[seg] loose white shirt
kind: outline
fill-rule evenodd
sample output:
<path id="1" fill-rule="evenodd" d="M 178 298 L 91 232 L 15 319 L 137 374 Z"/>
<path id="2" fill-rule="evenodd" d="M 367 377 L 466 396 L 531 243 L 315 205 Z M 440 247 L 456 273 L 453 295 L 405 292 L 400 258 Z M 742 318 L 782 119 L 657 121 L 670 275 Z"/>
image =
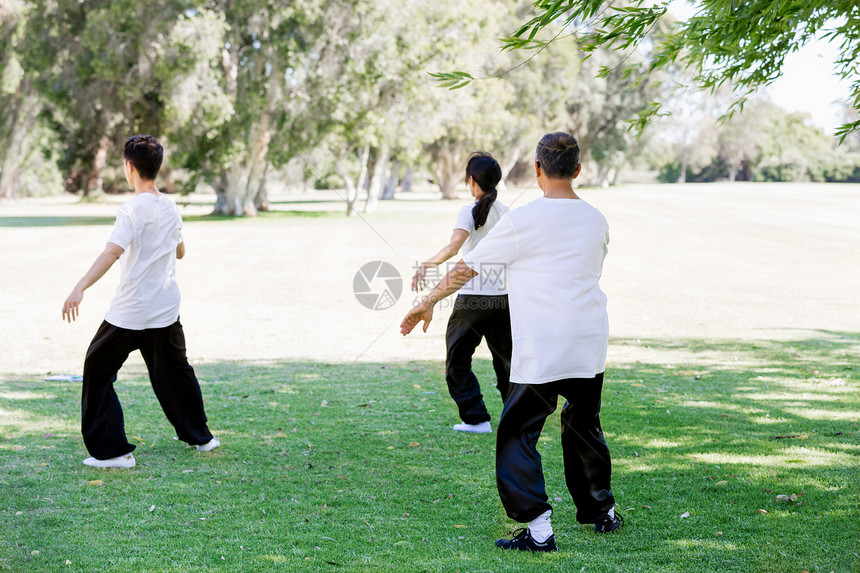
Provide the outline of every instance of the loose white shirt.
<path id="1" fill-rule="evenodd" d="M 464 258 L 464 263 L 477 272 L 488 264 L 504 265 L 506 269 L 513 342 L 511 365 L 511 381 L 523 384 L 540 384 L 568 378 L 591 378 L 605 370 L 608 341 L 608 319 L 605 296 L 598 284 L 609 240 L 607 221 L 599 211 L 581 199 L 553 199 L 542 197 L 508 213 L 500 220 L 481 243 Z"/>
<path id="2" fill-rule="evenodd" d="M 477 202 L 462 207 L 458 214 L 457 220 L 454 228 L 464 230 L 470 234 L 460 249 L 461 258 L 465 258 L 480 242 L 509 210 L 506 206 L 495 200 L 489 210 L 485 224 L 476 229 L 472 210 Z M 488 266 L 459 290 L 460 294 L 475 295 L 506 295 L 504 268 L 496 266 Z"/>
<path id="3" fill-rule="evenodd" d="M 182 220 L 175 203 L 163 194 L 141 193 L 122 205 L 119 210 L 109 241 L 121 247 L 124 251 L 120 258 L 121 276 L 114 298 L 105 316 L 107 322 L 118 327 L 133 330 L 166 327 L 176 322 L 179 316 L 180 294 L 175 273 L 176 248 L 181 241 Z"/>

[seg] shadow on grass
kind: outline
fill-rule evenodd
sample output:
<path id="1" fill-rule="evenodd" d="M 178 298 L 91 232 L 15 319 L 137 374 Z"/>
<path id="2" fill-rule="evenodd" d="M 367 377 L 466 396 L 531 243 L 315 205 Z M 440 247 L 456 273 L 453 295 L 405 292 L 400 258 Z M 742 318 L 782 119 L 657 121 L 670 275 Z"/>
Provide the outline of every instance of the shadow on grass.
<path id="1" fill-rule="evenodd" d="M 796 358 L 799 350 L 813 351 L 816 359 L 822 358 L 827 359 L 836 357 L 840 351 L 853 350 L 855 359 L 860 353 L 857 348 L 860 343 L 860 333 L 819 329 L 785 329 L 785 333 L 794 333 L 802 336 L 783 340 L 763 339 L 753 341 L 747 340 L 674 339 L 650 339 L 614 338 L 611 342 L 615 344 L 637 346 L 659 350 L 673 350 L 678 349 L 694 353 L 717 352 L 728 352 L 763 353 L 766 357 L 772 354 L 775 361 L 787 361 L 791 364 L 790 358 Z"/>
<path id="2" fill-rule="evenodd" d="M 293 199 L 271 200 L 269 201 L 270 205 L 294 205 L 305 204 L 322 205 L 327 204 L 340 205 L 344 205 L 345 203 L 344 199 L 338 197 L 331 199 L 326 198 L 312 199 Z"/>
<path id="3" fill-rule="evenodd" d="M 0 228 L 23 228 L 46 227 L 82 226 L 108 226 L 114 223 L 116 217 L 110 216 L 12 216 L 8 217 L 0 217 Z M 260 212 L 256 217 L 239 217 L 215 215 L 193 215 L 183 216 L 184 222 L 238 221 L 268 221 L 284 219 L 307 218 L 330 218 L 346 216 L 339 211 L 283 210 L 275 210 L 266 212 Z"/>
<path id="4" fill-rule="evenodd" d="M 844 571 L 857 570 L 858 402 L 855 374 L 860 334 L 823 331 L 807 339 L 788 341 L 615 341 L 651 347 L 653 360 L 609 365 L 602 422 L 613 454 L 613 488 L 627 525 L 617 534 L 601 537 L 574 521 L 575 510 L 564 485 L 558 415 L 552 415 L 539 443 L 561 552 L 552 556 L 499 554 L 492 542 L 513 528 L 498 502 L 493 475 L 494 435 L 464 435 L 449 430 L 458 420 L 444 383 L 443 365 L 433 362 L 335 364 L 304 362 L 237 362 L 197 364 L 212 429 L 224 445 L 210 454 L 200 454 L 176 441 L 154 398 L 142 365 L 128 365 L 117 384 L 139 467 L 129 471 L 98 471 L 79 465 L 85 454 L 78 431 L 79 384 L 4 377 L 0 383 L 0 556 L 15 571 L 39 571 L 68 559 L 82 570 L 204 570 L 215 567 L 247 571 L 314 569 L 426 571 L 491 570 L 594 571 Z M 488 360 L 474 363 L 495 425 L 501 410 Z M 681 351 L 697 358 L 686 362 L 660 360 Z M 796 501 L 776 501 L 779 494 L 797 496 Z"/>
<path id="5" fill-rule="evenodd" d="M 0 217 L 0 228 L 49 227 L 78 226 L 91 226 L 112 225 L 116 217 L 92 216 L 9 216 L 7 217 Z"/>
<path id="6" fill-rule="evenodd" d="M 328 218 L 345 217 L 345 215 L 339 211 L 311 210 L 272 210 L 270 211 L 261 211 L 253 217 L 241 217 L 211 214 L 205 215 L 198 215 L 182 216 L 185 222 L 234 221 L 239 222 L 269 221 L 283 219 L 306 218 Z"/>

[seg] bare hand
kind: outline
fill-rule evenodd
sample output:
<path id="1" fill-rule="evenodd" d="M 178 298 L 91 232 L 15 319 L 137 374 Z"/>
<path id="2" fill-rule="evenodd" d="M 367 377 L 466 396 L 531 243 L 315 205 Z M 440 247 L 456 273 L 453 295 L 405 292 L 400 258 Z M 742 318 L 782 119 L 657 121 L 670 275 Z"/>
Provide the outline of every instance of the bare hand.
<path id="1" fill-rule="evenodd" d="M 424 320 L 423 331 L 426 332 L 433 316 L 433 306 L 425 306 L 423 303 L 411 309 L 401 323 L 401 334 L 405 336 L 411 332 L 420 321 Z"/>
<path id="2" fill-rule="evenodd" d="M 411 289 L 416 292 L 419 292 L 425 288 L 426 288 L 426 269 L 424 265 L 421 265 L 416 272 L 412 279 Z"/>
<path id="3" fill-rule="evenodd" d="M 70 323 L 76 319 L 78 314 L 78 309 L 83 297 L 83 290 L 76 287 L 66 300 L 63 306 L 62 319 L 67 321 Z"/>

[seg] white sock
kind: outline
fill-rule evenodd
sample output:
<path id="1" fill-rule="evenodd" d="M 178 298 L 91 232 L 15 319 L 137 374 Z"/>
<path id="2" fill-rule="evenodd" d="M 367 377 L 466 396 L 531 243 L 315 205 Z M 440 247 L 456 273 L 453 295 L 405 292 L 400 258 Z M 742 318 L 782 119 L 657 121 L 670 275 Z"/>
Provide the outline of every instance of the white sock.
<path id="1" fill-rule="evenodd" d="M 552 511 L 548 510 L 528 523 L 528 528 L 532 538 L 538 543 L 544 543 L 549 537 L 553 535 L 553 531 L 550 518 Z"/>
<path id="2" fill-rule="evenodd" d="M 614 518 L 615 516 L 614 506 L 608 511 L 608 515 L 610 518 Z"/>

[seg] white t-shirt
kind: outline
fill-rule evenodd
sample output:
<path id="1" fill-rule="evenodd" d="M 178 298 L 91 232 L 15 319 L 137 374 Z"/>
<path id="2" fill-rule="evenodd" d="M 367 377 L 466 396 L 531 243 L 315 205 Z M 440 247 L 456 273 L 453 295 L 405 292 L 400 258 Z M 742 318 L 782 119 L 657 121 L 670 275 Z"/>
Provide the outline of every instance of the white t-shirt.
<path id="1" fill-rule="evenodd" d="M 169 326 L 179 319 L 180 294 L 175 274 L 176 248 L 182 240 L 182 219 L 174 202 L 163 194 L 141 193 L 122 205 L 119 209 L 113 231 L 108 241 L 125 249 L 120 258 L 121 268 L 120 282 L 105 318 L 108 323 L 121 328 L 136 330 Z"/>
<path id="2" fill-rule="evenodd" d="M 550 199 L 542 197 L 506 214 L 479 245 L 463 259 L 476 272 L 487 262 L 502 263 L 506 266 L 513 341 L 511 381 L 523 384 L 540 384 L 568 378 L 591 378 L 605 370 L 608 341 L 608 320 L 605 295 L 598 285 L 609 240 L 607 221 L 599 211 L 581 199 Z"/>
<path id="3" fill-rule="evenodd" d="M 466 230 L 470 234 L 460 249 L 461 258 L 465 258 L 490 231 L 509 209 L 496 199 L 489 210 L 485 224 L 475 230 L 475 223 L 472 212 L 475 203 L 464 206 L 459 212 L 454 228 Z M 488 265 L 481 270 L 479 275 L 468 282 L 460 289 L 459 294 L 476 295 L 506 295 L 504 267 L 497 265 Z"/>

